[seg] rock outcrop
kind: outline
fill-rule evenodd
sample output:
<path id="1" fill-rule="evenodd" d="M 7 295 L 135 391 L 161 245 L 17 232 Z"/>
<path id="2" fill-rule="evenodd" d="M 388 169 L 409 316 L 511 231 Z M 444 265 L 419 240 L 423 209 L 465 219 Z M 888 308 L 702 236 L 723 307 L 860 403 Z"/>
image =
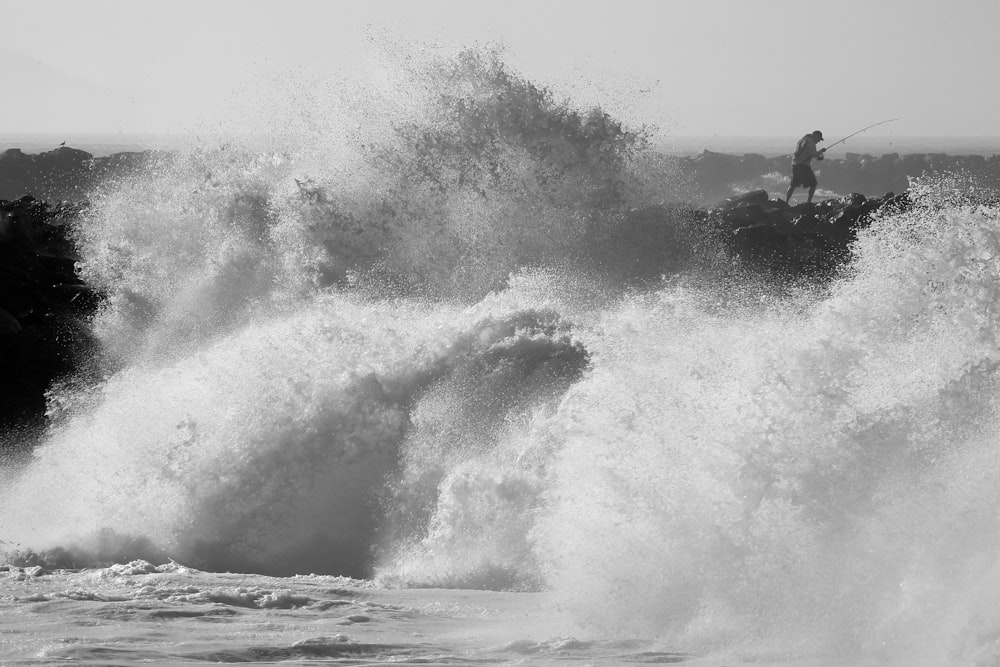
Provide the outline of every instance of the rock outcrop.
<path id="1" fill-rule="evenodd" d="M 848 153 L 844 159 L 827 158 L 813 163 L 819 182 L 820 189 L 842 194 L 856 193 L 871 197 L 881 196 L 888 192 L 901 193 L 908 190 L 910 179 L 938 174 L 958 174 L 985 187 L 1000 189 L 1000 154 L 987 157 L 977 155 L 914 154 L 902 155 L 896 153 L 875 156 L 864 154 Z M 707 151 L 697 155 L 678 159 L 680 171 L 688 175 L 702 201 L 709 202 L 730 196 L 735 191 L 762 189 L 784 192 L 788 185 L 790 174 L 790 156 L 765 157 L 757 154 L 732 155 Z"/>
<path id="2" fill-rule="evenodd" d="M 99 304 L 99 296 L 76 275 L 75 264 L 77 259 L 68 230 L 70 221 L 80 214 L 80 206 L 63 205 L 52 207 L 29 196 L 13 201 L 0 200 L 0 369 L 0 434 L 37 426 L 44 414 L 46 406 L 45 394 L 53 382 L 77 370 L 93 344 L 84 321 Z"/>
<path id="3" fill-rule="evenodd" d="M 119 153 L 104 157 L 95 157 L 88 152 L 68 147 L 61 147 L 55 150 L 34 154 L 27 154 L 15 147 L 0 153 L 0 200 L 12 200 L 29 194 L 42 201 L 81 201 L 87 199 L 90 192 L 106 179 L 121 175 L 140 168 L 151 158 L 160 153 L 153 151 Z"/>
<path id="4" fill-rule="evenodd" d="M 708 212 L 707 223 L 720 243 L 734 260 L 749 268 L 784 277 L 827 277 L 849 259 L 850 247 L 858 230 L 867 226 L 876 212 L 903 209 L 909 205 L 908 195 L 888 193 L 881 197 L 870 199 L 859 193 L 820 202 L 790 206 L 781 199 L 770 199 L 766 191 L 760 190 L 729 199 Z"/>

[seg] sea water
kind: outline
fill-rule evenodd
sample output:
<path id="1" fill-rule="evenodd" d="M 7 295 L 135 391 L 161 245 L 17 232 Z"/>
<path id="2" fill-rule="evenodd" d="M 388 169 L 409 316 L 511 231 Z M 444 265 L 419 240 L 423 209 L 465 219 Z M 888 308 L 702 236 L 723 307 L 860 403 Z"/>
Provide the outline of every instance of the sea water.
<path id="1" fill-rule="evenodd" d="M 980 665 L 1000 660 L 1000 577 L 997 302 L 1000 297 L 1000 214 L 985 196 L 946 179 L 914 186 L 911 210 L 882 215 L 860 234 L 850 263 L 831 283 L 777 284 L 744 274 L 684 217 L 665 219 L 677 228 L 674 258 L 654 282 L 629 280 L 629 262 L 601 242 L 628 210 L 678 199 L 684 186 L 633 130 L 596 111 L 576 110 L 511 71 L 493 50 L 472 50 L 450 57 L 426 56 L 397 64 L 379 85 L 333 95 L 317 108 L 295 104 L 265 150 L 232 142 L 192 145 L 92 194 L 93 206 L 76 227 L 83 277 L 108 297 L 91 324 L 102 352 L 49 392 L 49 430 L 30 455 L 5 462 L 0 497 L 2 658 L 5 664 L 234 662 L 600 663 Z"/>

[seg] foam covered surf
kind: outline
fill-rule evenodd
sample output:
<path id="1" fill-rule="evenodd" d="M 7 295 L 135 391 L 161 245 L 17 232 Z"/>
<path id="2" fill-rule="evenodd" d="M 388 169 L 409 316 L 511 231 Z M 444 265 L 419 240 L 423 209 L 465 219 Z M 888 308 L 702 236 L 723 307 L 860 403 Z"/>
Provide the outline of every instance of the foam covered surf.
<path id="1" fill-rule="evenodd" d="M 862 656 L 961 665 L 984 648 L 974 636 L 994 623 L 984 600 L 995 599 L 996 531 L 997 342 L 993 311 L 998 283 L 996 207 L 942 203 L 939 191 L 927 193 L 913 212 L 883 217 L 859 237 L 852 271 L 827 293 L 721 313 L 713 300 L 684 289 L 666 289 L 613 317 L 612 351 L 591 346 L 599 365 L 562 403 L 570 419 L 555 469 L 565 483 L 549 487 L 547 512 L 536 529 L 539 551 L 549 556 L 548 582 L 601 625 L 619 626 L 623 632 L 670 633 L 684 646 L 760 643 L 761 651 Z"/>

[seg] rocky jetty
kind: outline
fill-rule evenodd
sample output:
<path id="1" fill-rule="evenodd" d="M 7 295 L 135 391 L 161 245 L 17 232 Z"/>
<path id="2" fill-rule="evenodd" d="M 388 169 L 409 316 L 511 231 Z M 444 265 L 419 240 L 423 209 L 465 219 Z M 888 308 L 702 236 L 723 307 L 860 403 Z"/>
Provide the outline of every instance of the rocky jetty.
<path id="1" fill-rule="evenodd" d="M 140 168 L 160 152 L 150 151 L 117 153 L 106 157 L 96 157 L 85 151 L 68 147 L 61 147 L 55 150 L 34 154 L 27 154 L 17 148 L 12 148 L 0 153 L 0 200 L 11 200 L 30 194 L 39 200 L 48 202 L 85 200 L 90 192 L 106 180 Z"/>
<path id="2" fill-rule="evenodd" d="M 140 169 L 165 153 L 161 151 L 124 152 L 98 158 L 85 151 L 68 147 L 31 155 L 13 147 L 0 154 L 0 199 L 12 200 L 29 193 L 41 201 L 81 201 L 104 180 Z M 933 153 L 871 155 L 848 152 L 843 159 L 828 158 L 814 163 L 821 190 L 842 194 L 855 193 L 877 198 L 888 192 L 901 193 L 907 191 L 910 179 L 935 174 L 959 174 L 984 186 L 1000 189 L 1000 155 L 952 155 Z M 690 199 L 704 207 L 739 192 L 761 189 L 777 192 L 787 188 L 790 171 L 790 155 L 767 157 L 757 154 L 732 155 L 705 150 L 694 156 L 677 158 L 677 172 L 694 187 Z"/>
<path id="3" fill-rule="evenodd" d="M 619 285 L 654 286 L 664 277 L 691 265 L 702 250 L 735 266 L 779 279 L 826 279 L 848 260 L 857 231 L 868 225 L 878 213 L 907 207 L 906 178 L 934 170 L 973 172 L 986 182 L 993 178 L 1000 185 L 1000 159 L 975 156 L 952 158 L 926 155 L 824 162 L 820 178 L 824 187 L 854 189 L 853 194 L 790 207 L 780 198 L 772 199 L 766 189 L 757 189 L 710 206 L 685 204 L 646 207 L 625 213 L 615 224 L 597 226 L 588 246 L 595 251 L 579 260 Z M 81 202 L 102 179 L 144 167 L 151 153 L 126 153 L 99 159 L 70 147 L 30 156 L 14 148 L 0 155 L 0 369 L 0 434 L 7 438 L 0 445 L 11 446 L 10 434 L 45 425 L 46 394 L 60 379 L 77 377 L 96 350 L 87 325 L 102 299 L 77 276 L 72 230 L 87 204 L 68 204 L 66 200 Z M 752 175 L 787 169 L 787 158 L 737 157 L 705 152 L 687 165 L 704 192 L 717 188 L 730 194 L 734 183 L 744 182 Z"/>
<path id="4" fill-rule="evenodd" d="M 857 231 L 869 225 L 876 213 L 903 210 L 911 204 L 907 194 L 896 195 L 892 193 L 870 199 L 859 193 L 820 202 L 790 206 L 781 199 L 771 199 L 766 191 L 760 190 L 728 199 L 707 213 L 707 225 L 731 258 L 746 267 L 782 277 L 828 277 L 850 257 L 850 244 L 855 240 Z"/>
<path id="5" fill-rule="evenodd" d="M 757 190 L 724 200 L 708 208 L 674 204 L 633 209 L 601 239 L 602 256 L 608 263 L 597 268 L 606 275 L 613 275 L 617 284 L 657 285 L 662 277 L 699 261 L 722 261 L 738 268 L 782 281 L 829 279 L 850 258 L 851 246 L 858 231 L 869 225 L 878 213 L 903 210 L 910 205 L 909 195 L 888 193 L 872 199 L 857 192 L 847 196 L 791 206 L 782 199 L 771 199 L 765 190 Z"/>

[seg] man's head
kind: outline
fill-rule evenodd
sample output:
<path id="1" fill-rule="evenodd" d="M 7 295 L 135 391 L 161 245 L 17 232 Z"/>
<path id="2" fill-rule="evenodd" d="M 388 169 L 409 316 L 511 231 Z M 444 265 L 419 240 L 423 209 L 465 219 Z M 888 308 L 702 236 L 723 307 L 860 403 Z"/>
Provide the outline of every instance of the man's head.
<path id="1" fill-rule="evenodd" d="M 816 130 L 811 133 L 811 134 L 814 139 L 818 142 L 823 141 L 824 139 L 821 131 L 817 130 Z"/>

